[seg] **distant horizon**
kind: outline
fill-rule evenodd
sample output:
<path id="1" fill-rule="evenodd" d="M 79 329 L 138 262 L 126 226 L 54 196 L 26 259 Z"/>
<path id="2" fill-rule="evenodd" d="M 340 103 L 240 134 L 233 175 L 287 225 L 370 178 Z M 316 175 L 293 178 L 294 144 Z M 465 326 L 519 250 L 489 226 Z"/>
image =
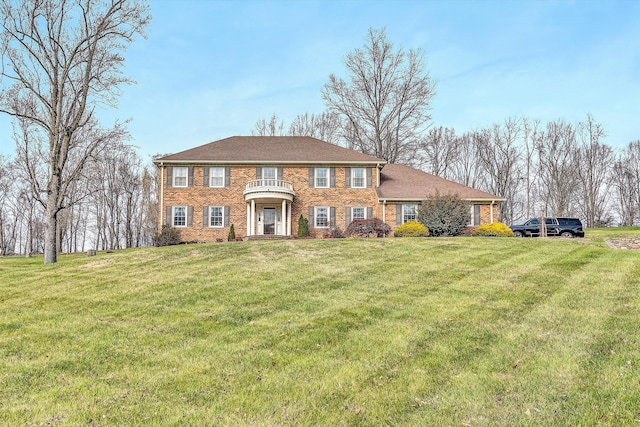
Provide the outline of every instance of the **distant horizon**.
<path id="1" fill-rule="evenodd" d="M 591 113 L 609 134 L 601 141 L 619 150 L 640 138 L 640 2 L 628 0 L 576 2 L 564 1 L 373 1 L 260 1 L 150 0 L 152 19 L 147 39 L 138 38 L 125 53 L 126 63 L 124 73 L 138 83 L 123 87 L 118 109 L 100 112 L 103 125 L 130 118 L 131 143 L 146 162 L 151 155 L 173 153 L 235 135 L 250 135 L 256 122 L 276 114 L 285 124 L 285 129 L 298 114 L 320 114 L 325 110 L 320 91 L 331 73 L 347 77 L 343 61 L 347 54 L 364 45 L 368 28 L 386 28 L 388 40 L 405 50 L 423 49 L 426 70 L 437 83 L 436 94 L 432 102 L 432 126 L 453 128 L 460 134 L 522 116 L 545 123 L 561 119 L 576 125 Z M 15 150 L 9 116 L 2 114 L 0 118 L 0 155 L 13 155 Z"/>

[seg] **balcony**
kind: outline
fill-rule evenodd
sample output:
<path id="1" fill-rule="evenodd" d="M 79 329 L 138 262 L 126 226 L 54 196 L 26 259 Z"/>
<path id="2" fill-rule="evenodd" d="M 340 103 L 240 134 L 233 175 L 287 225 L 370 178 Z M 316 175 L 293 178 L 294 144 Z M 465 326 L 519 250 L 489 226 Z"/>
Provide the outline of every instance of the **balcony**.
<path id="1" fill-rule="evenodd" d="M 246 182 L 244 193 L 243 194 L 246 201 L 264 199 L 275 200 L 273 199 L 293 201 L 295 194 L 293 187 L 293 183 L 287 181 L 276 179 L 259 179 Z"/>

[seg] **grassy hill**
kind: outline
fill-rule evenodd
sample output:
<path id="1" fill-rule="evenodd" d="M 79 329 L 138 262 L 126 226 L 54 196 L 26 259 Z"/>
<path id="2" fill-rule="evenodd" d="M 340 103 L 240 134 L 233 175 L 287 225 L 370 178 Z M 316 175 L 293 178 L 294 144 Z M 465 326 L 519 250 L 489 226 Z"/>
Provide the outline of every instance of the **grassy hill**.
<path id="1" fill-rule="evenodd" d="M 608 249 L 597 231 L 594 239 L 512 239 L 472 238 L 298 240 L 274 242 L 241 242 L 118 251 L 89 258 L 82 254 L 61 256 L 57 265 L 42 266 L 42 258 L 0 258 L 0 425 L 345 425 L 495 426 L 532 425 L 639 425 L 640 409 L 640 252 Z"/>

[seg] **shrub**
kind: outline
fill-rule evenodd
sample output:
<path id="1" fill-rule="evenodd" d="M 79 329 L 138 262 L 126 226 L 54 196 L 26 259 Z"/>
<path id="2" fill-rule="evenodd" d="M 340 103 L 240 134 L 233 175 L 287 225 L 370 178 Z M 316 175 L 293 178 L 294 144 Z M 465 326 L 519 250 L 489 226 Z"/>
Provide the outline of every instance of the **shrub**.
<path id="1" fill-rule="evenodd" d="M 409 221 L 397 227 L 394 232 L 394 237 L 429 237 L 429 231 L 427 227 L 421 223 L 414 221 Z"/>
<path id="2" fill-rule="evenodd" d="M 514 235 L 513 231 L 507 226 L 503 223 L 499 222 L 492 222 L 494 223 L 478 226 L 473 235 L 476 236 L 485 236 L 508 237 L 513 237 Z"/>
<path id="3" fill-rule="evenodd" d="M 371 218 L 373 219 L 356 220 L 352 221 L 345 231 L 345 234 L 350 237 L 387 237 L 392 231 L 391 227 L 377 218 Z"/>
<path id="4" fill-rule="evenodd" d="M 165 246 L 176 245 L 180 243 L 180 238 L 178 230 L 171 226 L 165 224 L 162 226 L 161 231 L 153 236 L 153 243 L 155 247 Z"/>
<path id="5" fill-rule="evenodd" d="M 329 224 L 329 229 L 325 232 L 323 234 L 323 238 L 345 238 L 344 234 L 341 229 L 337 226 L 333 224 Z"/>
<path id="6" fill-rule="evenodd" d="M 228 235 L 228 241 L 234 241 L 236 240 L 235 229 L 234 231 L 234 226 L 235 225 L 231 224 L 230 229 Z"/>
<path id="7" fill-rule="evenodd" d="M 301 214 L 298 220 L 298 227 L 297 236 L 300 237 L 307 237 L 310 235 L 308 223 L 308 219 L 304 218 L 305 217 Z"/>
<path id="8" fill-rule="evenodd" d="M 418 221 L 425 225 L 428 229 L 431 236 L 455 236 L 461 234 L 470 222 L 470 210 L 469 203 L 459 198 L 457 194 L 448 194 L 442 195 L 437 191 L 434 197 L 424 200 L 418 212 Z"/>

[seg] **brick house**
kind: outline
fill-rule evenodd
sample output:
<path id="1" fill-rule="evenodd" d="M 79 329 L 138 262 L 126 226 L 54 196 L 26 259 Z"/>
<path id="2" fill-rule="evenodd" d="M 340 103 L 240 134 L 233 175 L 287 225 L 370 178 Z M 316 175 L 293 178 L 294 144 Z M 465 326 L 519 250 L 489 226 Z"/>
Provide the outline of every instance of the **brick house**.
<path id="1" fill-rule="evenodd" d="M 344 230 L 352 220 L 378 218 L 393 227 L 415 218 L 419 203 L 437 190 L 442 194 L 455 193 L 463 199 L 469 201 L 473 226 L 497 221 L 497 205 L 503 198 L 470 188 L 403 165 L 387 164 L 385 160 L 370 156 L 309 137 L 283 137 L 235 136 L 153 160 L 159 170 L 159 227 L 165 224 L 178 228 L 183 241 L 209 242 L 226 238 L 232 223 L 237 236 L 271 235 L 296 236 L 298 218 L 302 215 L 308 219 L 311 235 L 321 236 L 332 223 Z"/>

